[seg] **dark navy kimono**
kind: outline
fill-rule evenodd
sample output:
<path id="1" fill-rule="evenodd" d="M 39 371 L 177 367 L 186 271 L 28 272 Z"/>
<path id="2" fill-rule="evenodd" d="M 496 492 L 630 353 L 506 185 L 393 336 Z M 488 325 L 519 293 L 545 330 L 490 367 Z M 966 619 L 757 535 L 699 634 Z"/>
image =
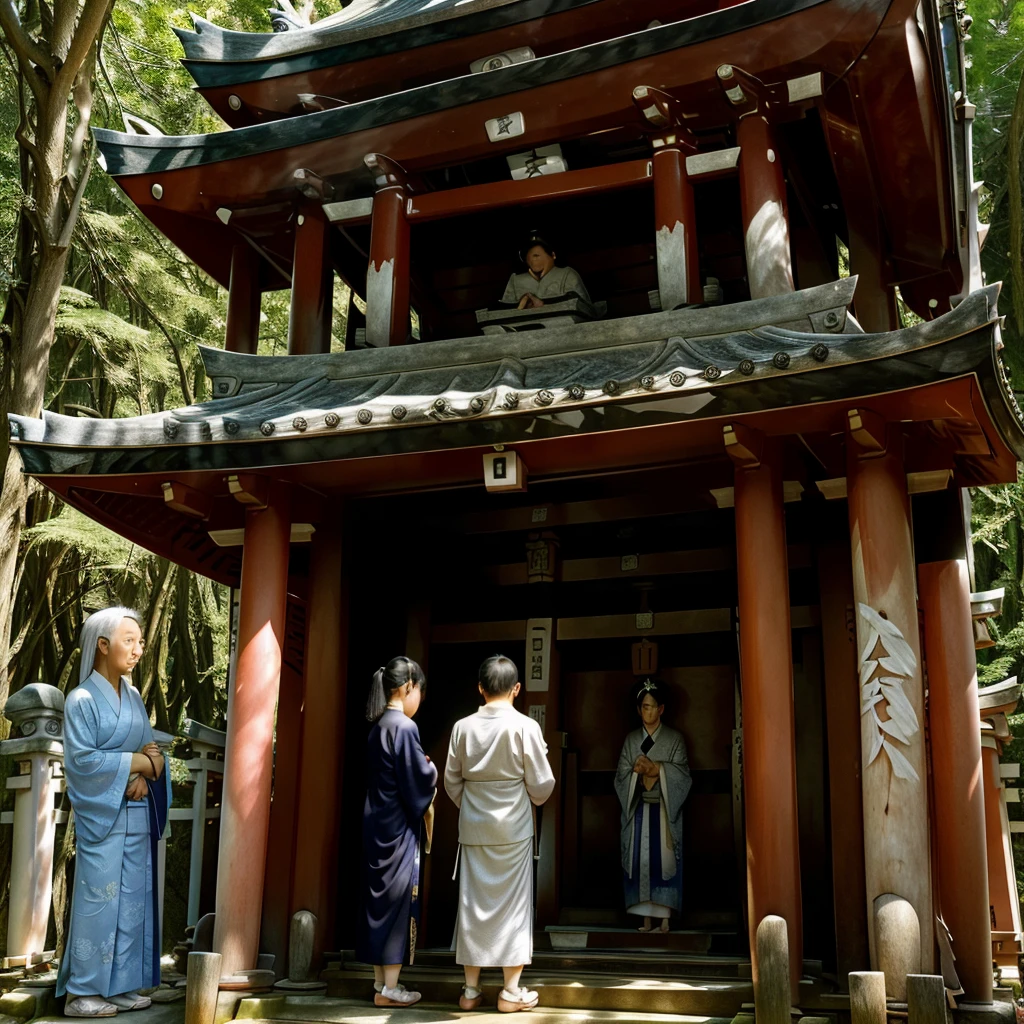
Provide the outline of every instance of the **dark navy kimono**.
<path id="1" fill-rule="evenodd" d="M 357 955 L 362 962 L 378 965 L 403 964 L 411 952 L 410 922 L 417 919 L 419 878 L 419 847 L 424 814 L 429 809 L 436 789 L 437 771 L 423 753 L 417 725 L 401 711 L 388 708 L 369 733 L 367 749 L 368 789 L 363 811 L 364 911 L 360 916 Z"/>

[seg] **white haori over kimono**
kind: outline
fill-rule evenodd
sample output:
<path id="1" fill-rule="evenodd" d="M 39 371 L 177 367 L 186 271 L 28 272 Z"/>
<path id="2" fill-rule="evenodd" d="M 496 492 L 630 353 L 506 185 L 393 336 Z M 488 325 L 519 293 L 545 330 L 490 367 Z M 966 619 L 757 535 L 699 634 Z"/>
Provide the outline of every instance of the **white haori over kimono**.
<path id="1" fill-rule="evenodd" d="M 152 729 L 141 695 L 125 676 L 121 680 L 120 698 L 105 677 L 95 671 L 66 697 L 64 726 L 64 772 L 75 821 L 76 855 L 70 924 L 58 977 L 57 994 L 110 996 L 159 985 L 157 937 L 159 933 L 154 896 L 155 874 L 151 851 L 149 801 L 127 801 L 126 794 L 133 754 L 154 740 Z"/>
<path id="2" fill-rule="evenodd" d="M 641 776 L 632 769 L 649 735 L 644 727 L 627 735 L 620 756 L 615 783 L 622 810 L 620 847 L 627 912 L 645 917 L 668 918 L 671 910 L 682 910 L 682 811 L 691 786 L 685 742 L 681 733 L 660 723 L 647 747 L 646 756 L 659 765 L 659 776 L 649 791 L 645 789 Z"/>
<path id="3" fill-rule="evenodd" d="M 460 810 L 459 897 L 454 944 L 457 964 L 481 967 L 514 966 L 531 963 L 533 946 L 533 900 L 534 806 L 544 803 L 553 791 L 555 780 L 547 758 L 547 748 L 539 724 L 505 703 L 491 703 L 456 723 L 452 733 L 444 776 L 445 791 Z"/>

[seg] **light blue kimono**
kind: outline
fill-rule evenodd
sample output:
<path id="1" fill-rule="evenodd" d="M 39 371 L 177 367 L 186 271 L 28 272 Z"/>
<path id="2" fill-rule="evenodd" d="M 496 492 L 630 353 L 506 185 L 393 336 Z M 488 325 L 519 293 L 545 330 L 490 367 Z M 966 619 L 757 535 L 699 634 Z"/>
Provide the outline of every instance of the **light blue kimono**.
<path id="1" fill-rule="evenodd" d="M 66 697 L 64 735 L 66 785 L 75 817 L 76 857 L 71 919 L 58 977 L 57 994 L 111 996 L 159 984 L 159 925 L 154 894 L 156 881 L 148 800 L 126 801 L 132 754 L 154 740 L 151 725 L 139 692 L 122 676 L 120 701 L 111 683 L 95 671 Z M 169 805 L 171 787 L 165 786 Z"/>

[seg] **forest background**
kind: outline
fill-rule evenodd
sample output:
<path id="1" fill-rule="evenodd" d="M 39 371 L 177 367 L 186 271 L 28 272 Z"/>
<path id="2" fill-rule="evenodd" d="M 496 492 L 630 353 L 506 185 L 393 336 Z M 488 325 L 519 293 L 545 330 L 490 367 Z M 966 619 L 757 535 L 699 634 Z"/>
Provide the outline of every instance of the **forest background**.
<path id="1" fill-rule="evenodd" d="M 169 136 L 222 130 L 226 127 L 204 103 L 177 59 L 183 54 L 171 26 L 191 27 L 189 8 L 155 0 L 1 0 L 0 19 L 0 424 L 10 411 L 35 416 L 41 407 L 69 415 L 104 417 L 136 415 L 175 408 L 209 397 L 197 345 L 222 346 L 227 296 L 147 223 L 95 163 L 88 126 L 125 129 L 125 115 L 144 119 Z M 137 607 L 145 624 L 147 651 L 135 678 L 158 729 L 174 734 L 186 717 L 221 728 L 226 706 L 229 615 L 226 589 L 134 546 L 76 512 L 24 477 L 3 429 L 0 440 L 0 702 L 29 682 L 42 681 L 67 689 L 77 677 L 77 635 L 89 611 L 114 603 Z M 988 281 L 1001 281 L 1007 359 L 1016 379 L 1024 382 L 1024 1 L 972 0 L 956 6 L 971 19 L 965 47 L 969 60 L 970 99 L 976 104 L 975 147 L 976 179 L 985 183 L 981 218 L 992 225 L 982 257 Z M 991 625 L 995 646 L 978 654 L 981 685 L 1024 673 L 1024 489 L 1018 484 L 972 492 L 976 589 L 1006 588 L 1003 616 Z M 173 845 L 168 873 L 165 942 L 170 945 L 182 935 L 187 884 L 187 828 Z M 194 12 L 230 29 L 270 31 L 266 0 L 215 0 Z M 287 292 L 264 295 L 260 330 L 260 353 L 286 350 Z M 0 945 L 6 933 L 11 829 L 0 827 Z M 64 905 L 63 862 L 73 849 L 73 828 L 64 831 L 55 880 L 55 919 L 60 923 Z M 297 15 L 314 21 L 340 8 L 339 0 L 306 0 L 295 5 Z M 347 296 L 337 296 L 334 335 L 343 339 Z M 1019 892 L 1024 887 L 1024 841 L 1015 836 Z M 0 805 L 11 797 L 2 786 L 12 766 L 0 758 Z M 1005 754 L 1009 761 L 1024 761 L 1024 740 L 1017 740 Z M 0 739 L 7 735 L 7 722 L 0 717 Z"/>

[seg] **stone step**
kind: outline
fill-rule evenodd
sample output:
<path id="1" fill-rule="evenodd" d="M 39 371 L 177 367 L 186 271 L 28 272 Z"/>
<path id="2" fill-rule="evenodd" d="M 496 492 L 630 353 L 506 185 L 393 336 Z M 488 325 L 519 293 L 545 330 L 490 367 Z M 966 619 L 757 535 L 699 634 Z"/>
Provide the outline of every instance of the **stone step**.
<path id="1" fill-rule="evenodd" d="M 708 931 L 674 930 L 666 933 L 654 932 L 642 933 L 635 927 L 617 927 L 582 925 L 548 925 L 545 930 L 553 950 L 619 949 L 668 950 L 701 954 L 707 954 L 711 949 L 715 937 Z"/>
<path id="2" fill-rule="evenodd" d="M 271 996 L 246 998 L 240 1003 L 236 1018 L 257 1024 L 271 1024 L 276 1021 L 300 1021 L 318 1024 L 380 1024 L 384 1015 L 392 1012 L 375 1007 L 370 999 L 348 999 L 325 997 Z M 640 1024 L 730 1024 L 730 1017 L 711 1017 L 701 1014 L 670 1013 L 549 1008 L 541 1006 L 529 1013 L 528 1024 L 610 1024 L 614 1022 L 636 1022 Z M 509 1015 L 496 1013 L 494 995 L 485 988 L 486 1005 L 470 1013 L 462 1013 L 450 1003 L 423 1002 L 400 1012 L 402 1024 L 439 1024 L 464 1019 L 475 1024 L 497 1024 L 498 1020 L 508 1021 Z"/>
<path id="3" fill-rule="evenodd" d="M 749 960 L 745 958 L 704 956 L 660 949 L 547 951 L 535 949 L 530 970 L 547 974 L 564 972 L 576 975 L 593 973 L 602 974 L 628 974 L 643 977 L 725 978 L 747 980 L 751 977 Z M 458 973 L 453 951 L 448 950 L 426 949 L 416 951 L 416 967 L 442 968 Z M 349 956 L 332 966 L 360 970 L 369 968 Z"/>
<path id="4" fill-rule="evenodd" d="M 523 984 L 539 993 L 541 1008 L 660 1013 L 732 1018 L 744 1004 L 753 1001 L 753 986 L 749 980 L 730 978 L 649 978 L 642 967 L 632 976 L 623 974 L 621 969 L 615 974 L 546 971 L 536 963 L 524 971 Z M 402 971 L 402 981 L 407 988 L 421 991 L 426 1001 L 450 1007 L 457 1003 L 464 982 L 462 971 L 417 966 Z M 327 984 L 329 997 L 360 1000 L 372 998 L 372 971 L 367 967 L 344 966 L 323 971 L 320 979 Z M 484 970 L 482 984 L 487 1004 L 494 1007 L 501 984 L 500 971 Z"/>

